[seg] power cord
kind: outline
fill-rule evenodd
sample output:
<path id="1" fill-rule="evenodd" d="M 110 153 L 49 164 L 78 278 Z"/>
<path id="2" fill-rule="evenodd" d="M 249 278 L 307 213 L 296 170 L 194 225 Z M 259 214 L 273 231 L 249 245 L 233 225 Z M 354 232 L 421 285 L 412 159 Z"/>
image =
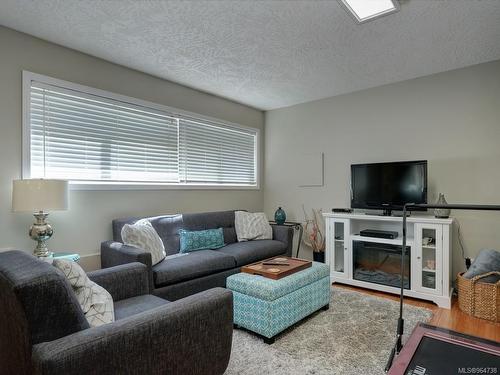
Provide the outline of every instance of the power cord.
<path id="1" fill-rule="evenodd" d="M 455 219 L 455 220 L 457 224 L 458 239 L 459 245 L 461 249 L 463 259 L 465 260 L 465 265 L 468 270 L 471 265 L 471 260 L 470 258 L 465 256 L 465 247 L 461 230 L 460 221 L 459 223 L 458 219 Z"/>

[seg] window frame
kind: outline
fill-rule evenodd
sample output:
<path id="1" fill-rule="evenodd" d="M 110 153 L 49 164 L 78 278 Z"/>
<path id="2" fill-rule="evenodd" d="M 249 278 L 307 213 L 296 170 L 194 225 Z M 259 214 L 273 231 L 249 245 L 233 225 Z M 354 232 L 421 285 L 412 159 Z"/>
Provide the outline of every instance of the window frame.
<path id="1" fill-rule="evenodd" d="M 181 182 L 177 183 L 161 182 L 144 182 L 88 181 L 69 181 L 70 190 L 260 190 L 261 170 L 261 129 L 242 125 L 195 113 L 119 94 L 39 74 L 23 70 L 22 75 L 22 179 L 31 178 L 31 131 L 30 104 L 31 82 L 35 81 L 63 88 L 122 102 L 129 104 L 163 112 L 169 115 L 182 118 L 195 119 L 235 129 L 254 132 L 255 138 L 254 162 L 255 166 L 255 185 L 200 183 L 191 183 Z"/>

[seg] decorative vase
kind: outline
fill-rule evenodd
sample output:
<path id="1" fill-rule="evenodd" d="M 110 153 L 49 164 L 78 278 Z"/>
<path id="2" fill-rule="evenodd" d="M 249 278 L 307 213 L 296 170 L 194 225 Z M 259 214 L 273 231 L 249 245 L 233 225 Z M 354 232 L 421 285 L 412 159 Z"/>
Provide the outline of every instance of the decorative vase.
<path id="1" fill-rule="evenodd" d="M 282 225 L 286 220 L 286 214 L 284 210 L 280 207 L 275 211 L 274 218 L 275 218 L 275 222 L 279 225 Z"/>
<path id="2" fill-rule="evenodd" d="M 315 252 L 317 251 L 313 252 L 313 259 L 316 263 L 317 262 L 325 263 L 325 252 Z"/>
<path id="3" fill-rule="evenodd" d="M 437 208 L 434 210 L 434 214 L 436 218 L 449 218 L 450 214 L 450 209 L 444 208 Z M 439 197 L 436 203 L 437 204 L 448 204 L 448 203 L 445 198 L 444 194 L 440 193 L 439 192 Z"/>

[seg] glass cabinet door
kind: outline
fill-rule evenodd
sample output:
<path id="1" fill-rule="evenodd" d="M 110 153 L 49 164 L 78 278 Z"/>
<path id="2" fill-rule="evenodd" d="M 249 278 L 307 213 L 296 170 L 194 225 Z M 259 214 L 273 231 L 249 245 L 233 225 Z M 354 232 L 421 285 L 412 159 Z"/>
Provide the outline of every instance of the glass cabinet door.
<path id="1" fill-rule="evenodd" d="M 348 220 L 336 219 L 332 219 L 330 222 L 329 227 L 331 235 L 330 236 L 329 264 L 333 275 L 337 277 L 348 277 L 347 267 L 348 269 L 348 245 L 349 247 L 348 238 L 348 227 L 349 223 Z"/>
<path id="2" fill-rule="evenodd" d="M 441 294 L 442 284 L 442 226 L 431 224 L 415 224 L 415 261 L 416 285 L 419 290 L 423 292 Z"/>

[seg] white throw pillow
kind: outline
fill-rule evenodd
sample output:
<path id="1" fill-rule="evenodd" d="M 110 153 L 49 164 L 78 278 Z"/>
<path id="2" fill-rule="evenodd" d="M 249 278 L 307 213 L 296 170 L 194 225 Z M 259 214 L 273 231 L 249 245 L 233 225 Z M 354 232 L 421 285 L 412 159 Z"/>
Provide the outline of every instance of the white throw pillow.
<path id="1" fill-rule="evenodd" d="M 112 297 L 108 291 L 89 279 L 84 270 L 76 263 L 72 261 L 60 259 L 53 259 L 53 265 L 62 271 L 69 281 L 74 291 L 78 301 L 90 326 L 95 327 L 115 321 L 114 312 L 114 306 Z"/>
<path id="2" fill-rule="evenodd" d="M 243 211 L 235 211 L 235 226 L 238 242 L 264 239 L 272 239 L 272 228 L 264 212 L 251 213 Z"/>
<path id="3" fill-rule="evenodd" d="M 124 244 L 136 247 L 150 253 L 152 258 L 152 266 L 162 261 L 166 256 L 164 245 L 161 239 L 152 225 L 147 219 L 142 219 L 133 224 L 125 224 L 121 231 L 121 236 Z"/>

